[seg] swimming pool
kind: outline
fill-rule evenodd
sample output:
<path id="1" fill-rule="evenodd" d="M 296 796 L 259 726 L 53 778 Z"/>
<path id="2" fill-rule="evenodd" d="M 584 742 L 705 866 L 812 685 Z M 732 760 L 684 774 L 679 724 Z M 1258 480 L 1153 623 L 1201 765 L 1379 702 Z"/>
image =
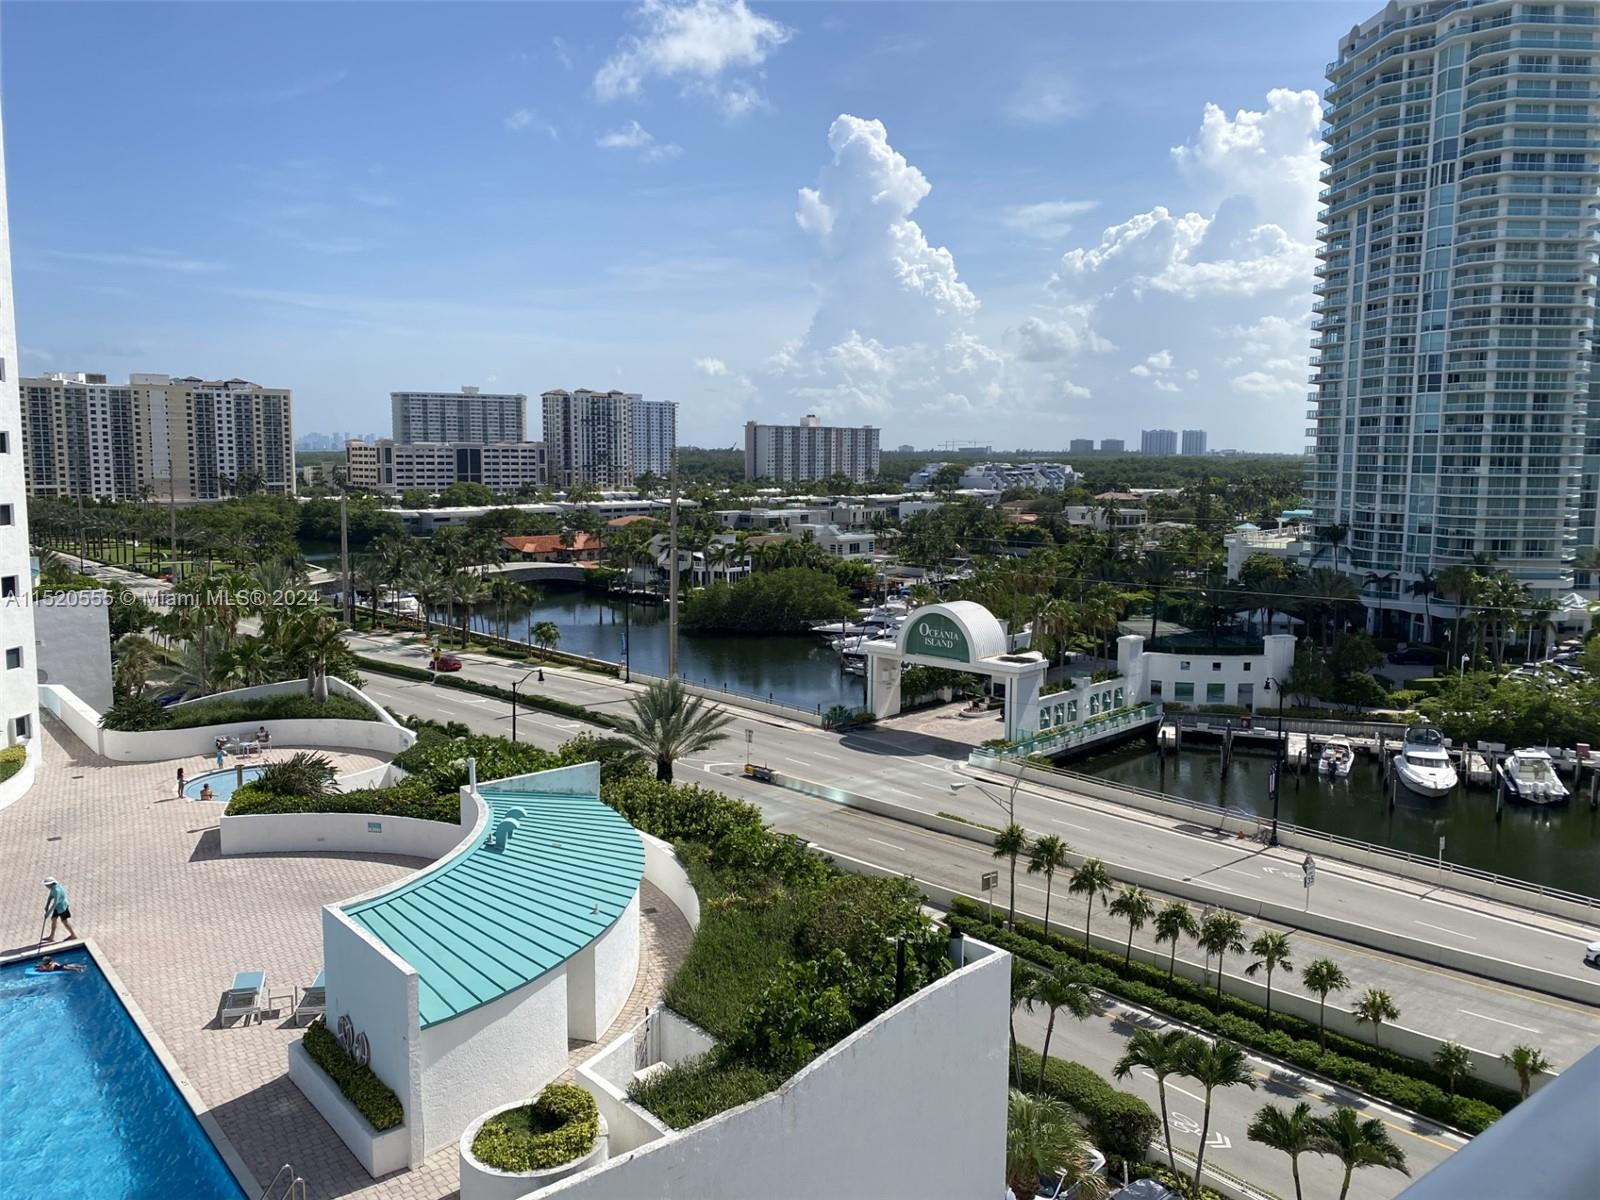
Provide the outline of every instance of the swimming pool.
<path id="1" fill-rule="evenodd" d="M 84 972 L 39 973 L 36 959 L 0 966 L 0 1126 L 5 1132 L 3 1193 L 8 1196 L 73 1196 L 91 1200 L 123 1200 L 130 1197 L 192 1197 L 198 1200 L 245 1200 L 243 1192 L 107 980 L 84 949 L 57 954 L 57 961 L 84 965 Z"/>
<path id="2" fill-rule="evenodd" d="M 198 800 L 205 784 L 209 782 L 213 790 L 213 800 L 225 803 L 230 800 L 238 782 L 235 768 L 229 768 L 224 770 L 211 772 L 186 781 L 183 794 L 188 798 Z M 264 768 L 260 765 L 243 767 L 244 782 L 249 782 L 259 777 Z"/>

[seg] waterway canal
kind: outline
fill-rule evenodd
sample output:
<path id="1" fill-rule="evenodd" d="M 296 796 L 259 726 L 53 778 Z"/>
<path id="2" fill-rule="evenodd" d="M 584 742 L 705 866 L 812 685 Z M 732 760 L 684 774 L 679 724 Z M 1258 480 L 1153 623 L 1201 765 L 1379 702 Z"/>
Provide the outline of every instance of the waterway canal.
<path id="1" fill-rule="evenodd" d="M 1507 801 L 1502 818 L 1496 822 L 1494 793 L 1486 789 L 1460 789 L 1445 799 L 1423 798 L 1400 786 L 1392 809 L 1373 757 L 1361 754 L 1348 779 L 1320 778 L 1314 770 L 1285 776 L 1280 797 L 1281 820 L 1431 858 L 1437 855 L 1440 836 L 1445 837 L 1445 860 L 1593 896 L 1600 896 L 1600 814 L 1590 808 L 1586 794 L 1556 806 L 1533 806 Z M 1185 749 L 1164 759 L 1142 743 L 1065 763 L 1066 768 L 1119 783 L 1271 816 L 1266 780 L 1272 759 L 1269 755 L 1236 754 L 1227 778 L 1222 779 L 1220 749 L 1211 747 Z"/>

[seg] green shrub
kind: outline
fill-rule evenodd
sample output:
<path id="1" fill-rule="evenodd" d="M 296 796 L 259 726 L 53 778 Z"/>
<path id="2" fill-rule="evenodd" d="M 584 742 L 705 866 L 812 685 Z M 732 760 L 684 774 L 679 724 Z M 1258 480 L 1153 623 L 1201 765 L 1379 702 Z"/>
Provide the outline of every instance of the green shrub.
<path id="1" fill-rule="evenodd" d="M 435 675 L 428 670 L 363 656 L 355 656 L 355 662 L 365 670 L 394 677 L 434 683 L 439 686 L 497 699 L 509 703 L 514 700 L 509 689 L 448 674 Z M 564 701 L 535 692 L 519 692 L 514 698 L 522 709 L 543 711 L 594 724 L 610 727 L 613 723 L 607 715 Z"/>
<path id="2" fill-rule="evenodd" d="M 1443 677 L 1426 676 L 1411 679 L 1406 682 L 1406 690 L 1420 692 L 1424 697 L 1435 696 L 1446 681 Z"/>
<path id="3" fill-rule="evenodd" d="M 546 1170 L 580 1159 L 594 1148 L 599 1132 L 599 1115 L 595 1099 L 582 1088 L 572 1084 L 552 1083 L 546 1087 L 532 1104 L 505 1111 L 484 1122 L 471 1145 L 472 1153 L 480 1162 L 499 1170 L 517 1173 Z"/>
<path id="4" fill-rule="evenodd" d="M 139 731 L 194 728 L 213 725 L 255 725 L 268 720 L 293 719 L 338 719 L 372 721 L 379 719 L 377 713 L 366 704 L 351 697 L 331 695 L 321 702 L 299 691 L 245 699 L 211 699 L 165 708 L 145 699 L 123 698 L 102 717 L 103 728 L 122 731 Z"/>
<path id="5" fill-rule="evenodd" d="M 685 1129 L 720 1113 L 759 1098 L 775 1089 L 782 1081 L 781 1077 L 747 1066 L 723 1064 L 710 1054 L 684 1060 L 629 1086 L 628 1097 L 674 1129 Z"/>
<path id="6" fill-rule="evenodd" d="M 348 1054 L 322 1018 L 318 1016 L 306 1030 L 301 1042 L 308 1055 L 367 1120 L 375 1131 L 381 1132 L 402 1124 L 404 1113 L 398 1096 L 366 1066 L 359 1064 Z"/>
<path id="7" fill-rule="evenodd" d="M 26 748 L 21 745 L 13 745 L 0 749 L 0 781 L 6 780 L 21 770 L 26 758 Z"/>
<path id="8" fill-rule="evenodd" d="M 1161 1132 L 1160 1118 L 1148 1104 L 1135 1095 L 1118 1090 L 1090 1068 L 1078 1063 L 1052 1057 L 1045 1068 L 1044 1091 L 1065 1103 L 1084 1118 L 1095 1144 L 1106 1155 L 1137 1162 L 1143 1160 L 1151 1143 Z M 1018 1045 L 1017 1054 L 1023 1084 L 1029 1088 L 1038 1075 L 1039 1055 L 1027 1047 Z"/>
<path id="9" fill-rule="evenodd" d="M 1320 1048 L 1315 1023 L 1276 1013 L 1269 1028 L 1264 1008 L 1226 993 L 1218 1011 L 1214 992 L 1180 976 L 1169 980 L 1164 970 L 1139 961 L 1124 965 L 1119 955 L 1093 948 L 1081 968 L 1091 986 L 1333 1079 L 1471 1133 L 1479 1133 L 1519 1100 L 1515 1093 L 1472 1079 L 1458 1080 L 1456 1096 L 1448 1095 L 1448 1081 L 1428 1063 L 1336 1034 L 1327 1034 L 1327 1050 Z M 959 898 L 951 910 L 951 929 L 965 931 L 1045 967 L 1083 960 L 1083 947 L 1056 934 L 1045 935 L 1037 925 L 1019 916 L 1014 932 L 988 920 L 981 905 Z"/>
<path id="10" fill-rule="evenodd" d="M 326 755 L 308 751 L 298 751 L 284 761 L 269 763 L 252 782 L 263 791 L 287 797 L 315 798 L 334 794 L 338 790 L 335 782 L 337 771 L 332 760 Z"/>
<path id="11" fill-rule="evenodd" d="M 362 789 L 313 797 L 277 794 L 264 788 L 259 780 L 253 780 L 235 790 L 224 813 L 228 816 L 267 815 L 302 813 L 350 813 L 386 817 L 403 817 L 457 823 L 461 817 L 458 794 L 433 792 L 408 780 L 392 787 Z"/>

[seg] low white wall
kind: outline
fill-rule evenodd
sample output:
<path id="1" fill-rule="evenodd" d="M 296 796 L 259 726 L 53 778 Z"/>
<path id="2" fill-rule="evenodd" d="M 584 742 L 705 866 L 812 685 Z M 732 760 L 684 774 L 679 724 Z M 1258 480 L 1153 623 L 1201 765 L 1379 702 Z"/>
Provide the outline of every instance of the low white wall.
<path id="1" fill-rule="evenodd" d="M 722 691 L 712 687 L 679 679 L 685 691 L 732 709 L 763 713 L 820 728 L 823 723 L 822 715 L 814 711 L 763 700 L 742 694 Z M 644 684 L 666 681 L 633 669 L 630 674 L 631 681 Z"/>
<path id="2" fill-rule="evenodd" d="M 501 1113 L 529 1102 L 520 1099 L 483 1114 L 464 1131 L 459 1140 L 458 1153 L 460 1183 L 459 1200 L 518 1200 L 529 1193 L 606 1161 L 609 1156 L 608 1128 L 604 1115 L 599 1116 L 599 1130 L 593 1147 L 588 1153 L 570 1162 L 543 1170 L 519 1172 L 502 1171 L 481 1163 L 470 1150 L 482 1124 Z"/>
<path id="3" fill-rule="evenodd" d="M 298 813 L 225 816 L 219 818 L 221 854 L 228 855 L 305 852 L 322 853 L 370 853 L 436 859 L 452 851 L 469 832 L 459 824 L 424 819 L 352 813 Z"/>
<path id="4" fill-rule="evenodd" d="M 410 1166 L 409 1131 L 404 1125 L 380 1132 L 376 1131 L 333 1082 L 310 1057 L 298 1041 L 288 1047 L 288 1072 L 291 1079 L 335 1131 L 346 1146 L 372 1177 L 376 1178 Z"/>
<path id="5" fill-rule="evenodd" d="M 22 797 L 32 785 L 36 776 L 39 758 L 41 753 L 39 740 L 37 735 L 28 741 L 25 760 L 19 769 L 7 779 L 0 782 L 0 811 L 4 809 Z"/>
<path id="6" fill-rule="evenodd" d="M 716 1044 L 709 1034 L 670 1009 L 658 1004 L 638 1023 L 575 1069 L 578 1083 L 593 1095 L 611 1132 L 610 1151 L 616 1156 L 671 1134 L 670 1127 L 626 1097 L 635 1072 L 643 1066 L 660 1061 L 670 1065 L 709 1051 Z"/>
<path id="7" fill-rule="evenodd" d="M 68 688 L 42 683 L 38 688 L 40 708 L 53 714 L 86 747 L 98 753 L 100 746 L 99 712 L 85 702 Z"/>
<path id="8" fill-rule="evenodd" d="M 645 852 L 644 878 L 665 894 L 684 916 L 692 931 L 697 931 L 700 923 L 700 903 L 697 895 L 671 844 L 638 830 Z"/>
<path id="9" fill-rule="evenodd" d="M 996 1197 L 1004 1177 L 1010 956 L 968 939 L 968 965 L 916 993 L 838 1043 L 771 1094 L 617 1157 L 609 1162 L 532 1195 L 570 1200 L 676 1200 L 745 1200 L 757 1180 L 764 1200 L 811 1200 L 824 1196 Z"/>
<path id="10" fill-rule="evenodd" d="M 423 1138 L 427 1154 L 455 1143 L 470 1124 L 488 1110 L 535 1094 L 567 1068 L 567 983 L 564 965 L 497 999 L 421 1031 L 421 1082 Z"/>
<path id="11" fill-rule="evenodd" d="M 570 1038 L 586 1041 L 597 1041 L 612 1024 L 631 993 L 637 972 L 639 955 L 639 896 L 636 891 L 624 910 L 609 928 L 567 960 L 567 1031 Z"/>

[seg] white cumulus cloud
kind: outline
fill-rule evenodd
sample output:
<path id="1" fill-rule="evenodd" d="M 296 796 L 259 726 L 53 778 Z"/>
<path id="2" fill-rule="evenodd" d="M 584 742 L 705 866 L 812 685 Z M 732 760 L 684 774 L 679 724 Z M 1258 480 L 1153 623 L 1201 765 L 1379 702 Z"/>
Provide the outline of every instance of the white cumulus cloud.
<path id="1" fill-rule="evenodd" d="M 714 357 L 702 357 L 696 359 L 694 364 L 697 371 L 705 376 L 712 377 L 726 376 L 729 372 L 727 365 L 722 359 Z"/>
<path id="2" fill-rule="evenodd" d="M 626 150 L 636 151 L 642 160 L 648 162 L 666 161 L 682 154 L 682 148 L 674 143 L 661 143 L 636 120 L 631 120 L 624 125 L 605 133 L 597 140 L 596 145 L 603 149 Z"/>
<path id="3" fill-rule="evenodd" d="M 684 4 L 664 0 L 647 0 L 632 13 L 640 32 L 626 36 L 593 77 L 594 94 L 606 101 L 639 95 L 652 78 L 679 82 L 684 92 L 711 97 L 731 118 L 765 103 L 756 80 L 748 75 L 725 81 L 730 72 L 755 72 L 794 32 L 780 22 L 750 9 L 743 0 L 690 0 Z"/>

